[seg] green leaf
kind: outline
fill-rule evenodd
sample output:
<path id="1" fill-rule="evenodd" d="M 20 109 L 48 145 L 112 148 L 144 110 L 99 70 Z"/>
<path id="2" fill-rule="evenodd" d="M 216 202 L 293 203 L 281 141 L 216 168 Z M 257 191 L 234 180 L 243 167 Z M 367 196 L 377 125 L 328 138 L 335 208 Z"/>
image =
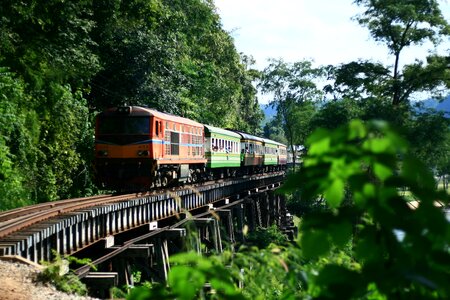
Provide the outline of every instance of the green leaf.
<path id="1" fill-rule="evenodd" d="M 392 169 L 388 167 L 383 164 L 378 163 L 374 163 L 373 168 L 374 166 L 374 172 L 377 177 L 381 180 L 384 181 L 394 174 L 393 173 Z"/>
<path id="2" fill-rule="evenodd" d="M 361 286 L 361 276 L 357 272 L 349 270 L 343 267 L 334 265 L 327 265 L 321 270 L 317 279 L 316 284 L 320 285 L 322 289 L 323 296 L 327 295 L 330 296 L 332 295 L 334 299 L 347 299 L 360 298 L 355 295 L 355 293 L 362 288 L 364 292 L 365 290 L 364 286 Z"/>
<path id="3" fill-rule="evenodd" d="M 328 235 L 322 230 L 318 230 L 310 229 L 302 234 L 301 240 L 301 244 L 303 252 L 303 255 L 307 258 L 313 258 L 321 256 L 326 254 L 330 251 L 331 247 L 331 243 L 328 239 Z"/>
<path id="4" fill-rule="evenodd" d="M 197 269 L 192 267 L 186 266 L 176 266 L 171 269 L 168 277 L 168 281 L 170 286 L 175 294 L 179 295 L 179 299 L 194 299 L 197 294 L 202 288 L 206 280 L 206 276 L 201 272 Z"/>
<path id="5" fill-rule="evenodd" d="M 344 195 L 344 188 L 345 186 L 344 181 L 338 178 L 334 180 L 325 192 L 325 197 L 327 201 L 328 204 L 333 208 L 337 208 L 341 203 L 343 199 Z"/>
<path id="6" fill-rule="evenodd" d="M 392 146 L 391 141 L 385 138 L 372 138 L 374 139 L 369 139 L 363 144 L 363 148 L 364 148 L 374 153 L 384 153 L 389 151 Z"/>
<path id="7" fill-rule="evenodd" d="M 352 234 L 352 226 L 350 222 L 346 221 L 342 221 L 342 222 L 330 224 L 332 225 L 328 227 L 328 231 L 331 237 L 334 244 L 339 247 L 342 247 L 346 245 L 350 239 Z"/>
<path id="8" fill-rule="evenodd" d="M 364 125 L 361 120 L 352 120 L 349 125 L 349 130 L 348 139 L 351 140 L 355 139 L 356 138 L 360 138 L 360 139 L 365 137 L 367 133 L 366 127 Z"/>
<path id="9" fill-rule="evenodd" d="M 330 141 L 331 141 L 330 137 L 326 137 L 318 141 L 311 145 L 309 152 L 310 155 L 318 155 L 322 154 L 326 152 L 330 149 Z"/>

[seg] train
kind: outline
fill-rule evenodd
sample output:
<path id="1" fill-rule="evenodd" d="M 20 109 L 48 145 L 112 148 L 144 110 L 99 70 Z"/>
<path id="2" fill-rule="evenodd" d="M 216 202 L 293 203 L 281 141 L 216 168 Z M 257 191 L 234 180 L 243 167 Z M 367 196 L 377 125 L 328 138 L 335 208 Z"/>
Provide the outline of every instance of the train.
<path id="1" fill-rule="evenodd" d="M 112 190 L 143 190 L 174 185 L 187 184 L 222 178 L 285 170 L 287 162 L 287 150 L 286 145 L 267 139 L 236 130 L 224 129 L 204 124 L 182 117 L 139 106 L 121 106 L 107 109 L 96 116 L 95 129 L 95 148 L 94 171 L 96 183 L 102 188 Z"/>

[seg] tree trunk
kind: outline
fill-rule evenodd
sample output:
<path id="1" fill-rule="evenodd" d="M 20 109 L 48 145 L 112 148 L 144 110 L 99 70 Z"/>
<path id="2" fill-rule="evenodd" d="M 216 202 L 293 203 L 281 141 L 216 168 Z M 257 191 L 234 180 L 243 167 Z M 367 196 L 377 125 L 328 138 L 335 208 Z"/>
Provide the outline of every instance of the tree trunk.
<path id="1" fill-rule="evenodd" d="M 392 103 L 395 107 L 396 106 L 400 103 L 400 87 L 398 75 L 399 62 L 399 58 L 400 52 L 396 52 L 395 55 L 395 61 L 393 79 L 393 96 Z"/>

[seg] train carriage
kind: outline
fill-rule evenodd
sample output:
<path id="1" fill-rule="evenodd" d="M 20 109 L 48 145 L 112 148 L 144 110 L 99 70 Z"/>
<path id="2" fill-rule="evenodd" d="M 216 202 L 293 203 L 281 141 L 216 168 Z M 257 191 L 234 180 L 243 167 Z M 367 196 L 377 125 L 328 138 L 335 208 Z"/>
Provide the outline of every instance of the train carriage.
<path id="1" fill-rule="evenodd" d="M 278 148 L 280 144 L 274 141 L 267 139 L 263 139 L 264 141 L 263 165 L 264 164 L 266 170 L 273 170 L 276 165 L 278 164 Z"/>
<path id="2" fill-rule="evenodd" d="M 278 142 L 278 147 L 277 156 L 278 160 L 277 165 L 282 168 L 280 169 L 285 169 L 287 164 L 287 146 L 283 144 L 279 143 Z"/>
<path id="3" fill-rule="evenodd" d="M 260 172 L 263 168 L 264 139 L 262 138 L 238 131 L 233 131 L 237 133 L 241 136 L 241 167 L 243 167 L 245 172 L 255 173 L 256 172 Z"/>
<path id="4" fill-rule="evenodd" d="M 235 132 L 215 127 L 208 125 L 204 125 L 205 129 L 205 156 L 207 160 L 206 166 L 210 173 L 211 177 L 216 177 L 218 174 L 220 177 L 233 175 L 240 166 L 240 144 L 241 136 Z"/>
<path id="5" fill-rule="evenodd" d="M 97 179 L 101 185 L 110 188 L 122 187 L 126 184 L 132 187 L 136 186 L 149 187 L 153 185 L 160 186 L 166 186 L 173 180 L 189 182 L 197 180 L 197 175 L 204 172 L 206 161 L 204 157 L 204 129 L 202 124 L 185 118 L 159 112 L 151 109 L 134 106 L 113 108 L 101 113 L 97 116 L 95 149 L 96 157 L 96 171 Z"/>

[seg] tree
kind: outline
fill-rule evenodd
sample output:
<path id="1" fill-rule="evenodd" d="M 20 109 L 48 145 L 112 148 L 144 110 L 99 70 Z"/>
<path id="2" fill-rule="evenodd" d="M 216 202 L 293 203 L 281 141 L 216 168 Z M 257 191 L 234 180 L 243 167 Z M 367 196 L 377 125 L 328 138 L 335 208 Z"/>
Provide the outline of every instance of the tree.
<path id="1" fill-rule="evenodd" d="M 450 226 L 443 209 L 435 206 L 436 199 L 446 206 L 449 200 L 447 192 L 437 189 L 432 175 L 423 164 L 408 153 L 407 143 L 384 122 L 376 121 L 364 123 L 356 119 L 348 124 L 332 131 L 322 129 L 315 132 L 308 140 L 310 150 L 304 159 L 303 168 L 288 179 L 284 187 L 285 192 L 300 190 L 306 199 L 325 198 L 329 209 L 310 214 L 303 219 L 300 243 L 303 257 L 312 261 L 326 257 L 336 249 L 344 249 L 351 245 L 351 256 L 360 264 L 360 268 L 353 269 L 335 262 L 328 262 L 319 270 L 309 274 L 307 278 L 312 296 L 323 299 L 357 299 L 361 298 L 380 299 L 403 299 L 448 298 L 450 291 L 447 281 L 450 275 L 448 267 L 450 257 L 447 249 Z M 405 186 L 420 203 L 418 209 L 411 209 L 407 204 L 408 199 L 398 191 Z"/>
<path id="2" fill-rule="evenodd" d="M 412 116 L 405 126 L 405 135 L 410 143 L 412 152 L 415 156 L 420 158 L 431 170 L 436 170 L 438 165 L 448 160 L 449 150 L 450 150 L 447 138 L 450 133 L 449 127 L 450 125 L 450 120 L 444 116 L 443 112 L 437 112 L 430 109 L 419 112 L 414 112 Z"/>
<path id="3" fill-rule="evenodd" d="M 15 107 L 17 116 L 24 119 L 14 125 L 24 124 L 21 135 L 15 131 L 9 132 L 7 145 L 14 168 L 26 170 L 22 176 L 21 186 L 27 191 L 28 201 L 47 201 L 69 196 L 73 182 L 78 176 L 79 170 L 86 166 L 87 159 L 81 159 L 78 147 L 82 139 L 92 139 L 92 131 L 88 130 L 88 111 L 84 97 L 89 90 L 87 83 L 91 77 L 99 68 L 98 58 L 94 52 L 96 45 L 91 36 L 94 23 L 90 18 L 92 10 L 92 0 L 83 0 L 78 2 L 57 0 L 42 2 L 32 0 L 20 2 L 5 0 L 0 5 L 1 30 L 4 38 L 0 42 L 0 66 L 6 66 L 16 80 L 21 83 L 22 91 L 18 94 L 6 93 L 5 102 L 11 107 Z M 19 95 L 20 101 L 15 100 Z"/>
<path id="4" fill-rule="evenodd" d="M 287 140 L 282 126 L 281 121 L 277 116 L 273 116 L 272 119 L 267 122 L 263 127 L 263 136 L 267 138 L 285 144 L 287 144 Z"/>
<path id="5" fill-rule="evenodd" d="M 353 62 L 334 67 L 334 66 L 329 67 L 329 77 L 334 79 L 333 86 L 327 86 L 327 92 L 331 93 L 335 100 L 346 98 L 355 100 L 380 99 L 388 98 L 390 94 L 388 86 L 391 79 L 388 68 L 379 63 L 376 63 L 365 60 L 361 60 Z"/>
<path id="6" fill-rule="evenodd" d="M 179 115 L 216 126 L 236 128 L 254 133 L 259 126 L 262 115 L 256 100 L 256 91 L 252 84 L 256 72 L 247 68 L 251 66 L 251 59 L 239 55 L 229 34 L 222 29 L 219 17 L 212 1 L 195 0 L 183 1 L 157 1 L 135 0 L 131 1 L 109 0 L 94 3 L 93 18 L 97 25 L 93 31 L 93 37 L 98 46 L 98 53 L 103 69 L 91 80 L 92 90 L 89 98 L 91 106 L 98 109 L 116 105 L 142 105 Z"/>
<path id="7" fill-rule="evenodd" d="M 385 44 L 394 56 L 394 63 L 391 80 L 388 85 L 394 107 L 407 101 L 412 92 L 432 89 L 448 82 L 450 75 L 446 66 L 448 62 L 444 59 L 434 56 L 429 58 L 429 67 L 424 67 L 420 61 L 410 66 L 406 66 L 404 72 L 400 74 L 400 57 L 403 50 L 409 46 L 420 45 L 427 41 L 437 45 L 441 39 L 450 36 L 450 27 L 439 8 L 438 1 L 432 0 L 403 0 L 399 1 L 389 0 L 355 0 L 354 3 L 367 9 L 361 14 L 355 18 L 360 24 L 367 27 L 375 40 Z M 428 78 L 422 81 L 418 79 Z"/>
<path id="8" fill-rule="evenodd" d="M 26 103 L 29 98 L 24 91 L 24 82 L 15 76 L 5 68 L 0 68 L 0 194 L 1 200 L 0 210 L 12 209 L 20 206 L 32 204 L 30 191 L 27 188 L 27 176 L 35 170 L 36 154 L 34 153 L 37 149 L 35 143 L 36 139 L 32 137 L 35 132 L 36 126 L 28 126 L 37 121 L 32 113 L 26 110 Z"/>
<path id="9" fill-rule="evenodd" d="M 322 91 L 318 88 L 315 82 L 323 73 L 322 68 L 312 68 L 312 62 L 306 60 L 290 64 L 280 60 L 275 60 L 271 59 L 268 67 L 265 68 L 259 86 L 263 93 L 273 93 L 274 98 L 269 104 L 276 107 L 278 115 L 282 123 L 285 134 L 292 151 L 295 165 L 295 145 L 303 144 L 310 131 L 309 121 L 313 116 L 315 109 L 315 102 L 322 100 L 323 95 Z"/>

